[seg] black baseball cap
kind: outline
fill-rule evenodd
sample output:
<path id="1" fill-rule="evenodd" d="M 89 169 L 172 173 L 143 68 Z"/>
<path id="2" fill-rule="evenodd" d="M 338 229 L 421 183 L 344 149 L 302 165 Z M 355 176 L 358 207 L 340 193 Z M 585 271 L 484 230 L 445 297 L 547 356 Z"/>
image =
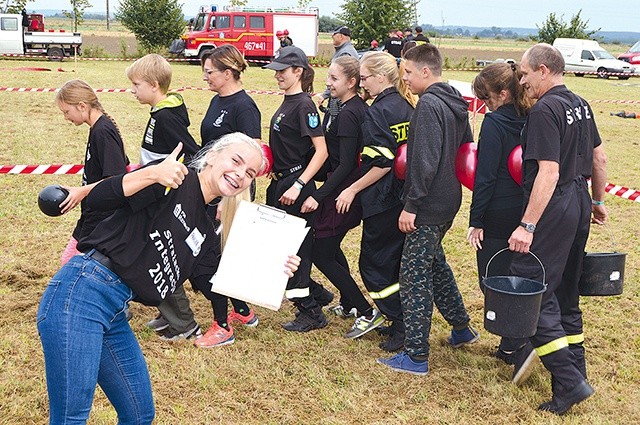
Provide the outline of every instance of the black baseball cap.
<path id="1" fill-rule="evenodd" d="M 344 26 L 342 26 L 333 31 L 333 35 L 337 34 L 341 34 L 350 37 L 351 35 L 351 31 L 348 27 Z"/>
<path id="2" fill-rule="evenodd" d="M 307 69 L 309 68 L 309 63 L 306 54 L 300 48 L 293 46 L 286 46 L 277 51 L 272 62 L 262 67 L 265 68 L 280 71 L 290 67 L 301 67 Z"/>

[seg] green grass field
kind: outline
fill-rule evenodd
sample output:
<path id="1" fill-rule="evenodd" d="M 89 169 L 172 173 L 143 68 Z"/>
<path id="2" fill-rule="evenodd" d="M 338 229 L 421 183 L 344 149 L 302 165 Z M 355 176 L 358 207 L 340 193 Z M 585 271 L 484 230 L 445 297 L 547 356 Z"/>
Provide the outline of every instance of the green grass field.
<path id="1" fill-rule="evenodd" d="M 387 355 L 377 347 L 382 338 L 373 332 L 356 341 L 343 339 L 352 322 L 332 318 L 328 328 L 306 334 L 289 334 L 279 325 L 292 317 L 293 309 L 287 301 L 277 313 L 257 307 L 261 325 L 254 329 L 236 328 L 236 344 L 217 349 L 199 351 L 188 342 L 173 344 L 163 342 L 143 325 L 156 314 L 154 309 L 132 304 L 133 319 L 131 323 L 147 359 L 153 385 L 158 424 L 504 424 L 523 423 L 604 424 L 637 423 L 640 410 L 640 368 L 638 364 L 640 345 L 636 322 L 640 312 L 638 228 L 640 224 L 640 204 L 609 195 L 605 196 L 610 215 L 609 225 L 617 241 L 617 250 L 628 253 L 623 296 L 582 299 L 590 381 L 597 390 L 595 396 L 572 410 L 564 419 L 535 411 L 536 406 L 550 397 L 549 374 L 540 366 L 522 388 L 510 384 L 511 369 L 489 356 L 499 338 L 482 330 L 483 298 L 478 288 L 474 254 L 465 242 L 470 194 L 465 189 L 463 206 L 443 244 L 476 328 L 483 332 L 480 342 L 456 351 L 446 345 L 449 328 L 437 312 L 434 316 L 429 376 L 417 377 L 394 373 L 375 363 L 376 358 Z M 81 176 L 52 176 L 0 175 L 0 229 L 0 414 L 0 424 L 47 424 L 48 405 L 42 352 L 35 324 L 36 309 L 47 281 L 59 268 L 59 258 L 79 215 L 78 209 L 60 218 L 47 218 L 37 209 L 37 194 L 46 184 L 78 185 Z M 25 93 L 0 91 L 2 128 L 0 164 L 81 163 L 89 130 L 87 126 L 76 127 L 66 122 L 53 102 L 54 93 Z M 640 136 L 640 121 L 610 117 L 609 113 L 624 109 L 640 111 L 640 106 L 605 102 L 640 100 L 640 78 L 623 81 L 566 76 L 566 84 L 591 102 L 609 157 L 609 182 L 640 190 L 640 167 L 637 152 Z M 124 71 L 129 62 L 59 62 L 0 60 L 3 87 L 60 87 L 67 79 L 82 78 L 96 88 L 128 88 Z M 101 93 L 98 98 L 119 124 L 131 162 L 137 162 L 142 134 L 148 117 L 148 107 L 139 104 L 129 93 Z M 192 134 L 199 140 L 199 126 L 213 93 L 202 90 L 182 91 L 190 113 Z M 174 63 L 173 87 L 204 87 L 199 66 Z M 276 90 L 272 72 L 252 66 L 243 78 L 247 90 Z M 98 389 L 89 424 L 115 424 L 115 413 L 106 398 Z M 268 137 L 268 121 L 283 98 L 268 94 L 254 96 L 263 116 L 263 138 Z M 209 302 L 188 290 L 199 324 L 206 329 L 213 319 Z M 357 281 L 359 234 L 358 228 L 348 235 L 344 248 Z M 588 251 L 610 251 L 612 246 L 606 230 L 593 229 Z M 471 82 L 475 72 L 445 72 L 445 78 Z M 316 90 L 321 90 L 327 68 L 316 68 Z M 19 71 L 15 67 L 51 67 L 51 72 Z M 259 199 L 264 199 L 265 179 L 259 179 Z M 314 271 L 314 277 L 330 286 L 319 273 Z M 478 50 L 476 58 L 490 51 Z"/>

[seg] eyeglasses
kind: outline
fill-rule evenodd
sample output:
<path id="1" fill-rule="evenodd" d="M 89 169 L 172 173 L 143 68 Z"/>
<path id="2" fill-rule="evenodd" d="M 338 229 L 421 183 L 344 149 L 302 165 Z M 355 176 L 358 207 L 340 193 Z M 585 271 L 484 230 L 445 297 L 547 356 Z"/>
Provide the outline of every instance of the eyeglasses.
<path id="1" fill-rule="evenodd" d="M 214 69 L 205 69 L 203 72 L 203 76 L 207 77 L 208 76 L 214 73 L 220 73 L 224 72 L 224 71 L 213 68 Z"/>
<path id="2" fill-rule="evenodd" d="M 373 74 L 369 74 L 371 75 L 361 75 L 360 78 L 361 81 L 366 82 L 367 79 L 373 76 Z"/>

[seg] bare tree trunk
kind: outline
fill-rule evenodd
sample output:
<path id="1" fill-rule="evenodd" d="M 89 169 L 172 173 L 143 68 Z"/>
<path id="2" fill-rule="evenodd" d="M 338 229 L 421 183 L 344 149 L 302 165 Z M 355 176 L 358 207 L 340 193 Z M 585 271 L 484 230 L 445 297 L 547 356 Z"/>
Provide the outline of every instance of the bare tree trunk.
<path id="1" fill-rule="evenodd" d="M 110 24 L 109 7 L 109 0 L 106 0 L 106 24 L 107 32 L 110 28 L 109 26 Z"/>

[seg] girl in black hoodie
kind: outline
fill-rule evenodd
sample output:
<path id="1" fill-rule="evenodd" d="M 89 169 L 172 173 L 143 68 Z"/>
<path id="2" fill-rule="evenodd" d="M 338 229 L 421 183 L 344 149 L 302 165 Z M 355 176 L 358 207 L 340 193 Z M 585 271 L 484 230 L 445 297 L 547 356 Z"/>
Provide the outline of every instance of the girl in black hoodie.
<path id="1" fill-rule="evenodd" d="M 497 63 L 485 67 L 473 81 L 473 89 L 476 96 L 483 101 L 492 112 L 485 116 L 480 131 L 478 147 L 478 162 L 475 177 L 467 239 L 476 252 L 479 279 L 485 274 L 487 263 L 494 254 L 503 248 L 508 247 L 508 239 L 515 228 L 519 225 L 523 206 L 523 194 L 522 189 L 511 176 L 508 169 L 508 158 L 513 149 L 520 145 L 520 134 L 525 123 L 525 116 L 532 103 L 519 83 L 521 73 L 517 64 Z M 503 338 L 495 355 L 509 364 L 513 364 L 510 354 L 526 342 L 526 340 Z M 508 275 L 512 254 L 510 250 L 495 257 L 491 262 L 489 271 L 490 275 Z"/>

